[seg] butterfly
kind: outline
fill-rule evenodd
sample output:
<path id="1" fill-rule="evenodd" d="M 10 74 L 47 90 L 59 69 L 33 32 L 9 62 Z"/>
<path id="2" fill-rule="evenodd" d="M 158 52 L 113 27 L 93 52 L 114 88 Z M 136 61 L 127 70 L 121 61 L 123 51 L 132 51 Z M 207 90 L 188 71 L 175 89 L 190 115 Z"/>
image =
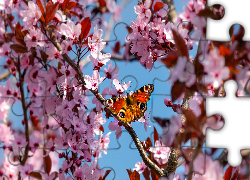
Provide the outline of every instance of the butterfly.
<path id="1" fill-rule="evenodd" d="M 115 97 L 108 99 L 104 102 L 105 107 L 110 110 L 112 114 L 117 115 L 120 119 L 122 121 L 126 123 L 129 123 L 140 118 L 144 116 L 144 114 L 147 109 L 147 103 L 150 99 L 151 94 L 154 90 L 154 85 L 152 84 L 148 84 L 135 91 L 132 95 L 128 94 L 127 93 L 127 97 Z"/>

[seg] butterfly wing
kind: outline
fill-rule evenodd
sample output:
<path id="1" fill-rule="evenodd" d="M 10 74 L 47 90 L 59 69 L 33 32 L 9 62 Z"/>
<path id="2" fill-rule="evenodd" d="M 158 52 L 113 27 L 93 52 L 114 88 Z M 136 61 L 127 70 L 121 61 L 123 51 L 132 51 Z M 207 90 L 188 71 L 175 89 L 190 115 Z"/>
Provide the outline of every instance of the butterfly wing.
<path id="1" fill-rule="evenodd" d="M 128 93 L 127 97 L 117 97 L 108 99 L 105 103 L 105 107 L 109 109 L 112 113 L 120 117 L 120 120 L 125 121 L 123 122 L 129 123 L 133 121 L 134 120 L 138 119 L 143 116 L 144 116 L 144 114 L 147 109 L 147 104 L 146 104 L 150 99 L 151 93 L 153 92 L 154 88 L 153 84 L 149 84 L 144 86 L 139 89 L 133 94 L 130 96 Z"/>
<path id="2" fill-rule="evenodd" d="M 129 108 L 128 107 L 127 102 L 127 98 L 123 97 L 117 97 L 109 99 L 105 102 L 106 109 L 107 108 L 114 114 L 118 116 L 119 116 L 120 120 L 121 120 L 127 123 L 131 122 L 133 118 L 132 117 L 131 109 Z"/>
<path id="3" fill-rule="evenodd" d="M 132 98 L 134 101 L 135 106 L 134 107 L 135 115 L 134 119 L 138 119 L 144 116 L 144 114 L 147 109 L 147 103 L 150 99 L 151 93 L 152 93 L 154 89 L 154 85 L 153 84 L 149 84 L 142 87 L 133 93 Z"/>

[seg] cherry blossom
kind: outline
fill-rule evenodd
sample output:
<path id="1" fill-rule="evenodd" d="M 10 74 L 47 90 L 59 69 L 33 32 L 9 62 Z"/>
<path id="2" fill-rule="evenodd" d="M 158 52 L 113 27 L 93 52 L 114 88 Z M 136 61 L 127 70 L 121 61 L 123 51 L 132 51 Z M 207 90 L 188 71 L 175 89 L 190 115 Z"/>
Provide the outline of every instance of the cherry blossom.
<path id="1" fill-rule="evenodd" d="M 143 173 L 144 171 L 147 167 L 144 162 L 140 162 L 142 163 L 138 162 L 135 164 L 135 168 L 132 170 L 137 170 L 135 171 L 139 172 L 139 174 Z"/>
<path id="2" fill-rule="evenodd" d="M 40 30 L 39 29 L 35 29 L 33 26 L 33 28 L 29 30 L 29 34 L 27 34 L 24 38 L 25 43 L 26 41 L 26 45 L 28 48 L 29 50 L 32 47 L 36 47 L 38 44 L 41 48 L 42 47 L 45 45 L 44 40 L 44 36 Z"/>
<path id="3" fill-rule="evenodd" d="M 119 121 L 117 120 L 115 121 L 113 121 L 109 123 L 109 127 L 108 125 L 109 130 L 113 131 L 117 131 L 115 133 L 117 139 L 119 139 L 119 138 L 122 134 L 122 129 L 120 125 L 119 125 L 117 121 Z"/>
<path id="4" fill-rule="evenodd" d="M 100 77 L 99 72 L 95 70 L 94 72 L 93 70 L 93 74 L 91 78 L 89 75 L 85 75 L 84 80 L 85 78 L 86 86 L 88 89 L 96 90 L 100 84 L 104 79 L 104 77 Z"/>
<path id="5" fill-rule="evenodd" d="M 34 25 L 36 25 L 37 21 L 38 21 L 42 14 L 37 4 L 36 5 L 33 1 L 29 1 L 28 4 L 27 10 L 25 10 L 21 11 L 21 13 L 23 17 L 24 29 L 28 29 L 32 27 Z"/>
<path id="6" fill-rule="evenodd" d="M 24 166 L 19 166 L 19 168 L 20 174 L 22 178 L 26 178 L 30 172 L 31 173 L 33 170 L 33 165 L 31 164 L 26 163 Z"/>
<path id="7" fill-rule="evenodd" d="M 163 133 L 164 135 L 162 138 L 162 142 L 167 146 L 171 146 L 174 140 L 175 135 L 176 135 L 181 127 L 182 127 L 181 116 L 179 113 L 177 116 L 173 115 L 170 120 L 170 123 L 168 127 L 164 127 L 162 131 L 162 135 Z"/>
<path id="8" fill-rule="evenodd" d="M 154 158 L 160 165 L 164 164 L 168 162 L 168 156 L 171 150 L 170 148 L 165 146 L 164 144 L 159 142 L 160 141 L 156 141 L 155 143 L 155 147 L 150 147 L 149 150 L 150 151 L 154 153 Z"/>
<path id="9" fill-rule="evenodd" d="M 150 0 L 146 0 L 143 5 L 141 2 L 141 4 L 134 7 L 135 13 L 138 14 L 137 18 L 141 20 L 143 20 L 147 23 L 149 20 L 151 16 L 151 10 L 149 8 L 151 4 L 151 1 Z"/>
<path id="10" fill-rule="evenodd" d="M 206 155 L 200 153 L 194 161 L 193 170 L 199 172 L 203 172 L 204 170 L 204 174 L 202 176 L 198 174 L 193 175 L 193 179 L 196 180 L 198 180 L 202 178 L 204 180 L 212 179 L 217 180 L 223 180 L 223 176 L 224 176 L 223 172 L 223 168 L 217 160 L 214 161 L 210 156 Z M 188 167 L 186 167 L 187 172 L 188 171 Z M 205 161 L 205 165 L 204 163 Z"/>
<path id="11" fill-rule="evenodd" d="M 10 55 L 10 44 L 8 43 L 4 43 L 0 49 L 0 57 L 2 57 Z"/>
<path id="12" fill-rule="evenodd" d="M 187 62 L 187 58 L 185 57 L 179 57 L 177 63 L 177 65 L 173 68 L 173 72 L 168 82 L 172 84 L 178 80 L 181 82 L 185 82 L 186 86 L 189 87 L 195 83 L 196 77 L 194 73 L 194 65 L 189 62 Z"/>
<path id="13" fill-rule="evenodd" d="M 223 56 L 219 55 L 219 50 L 216 48 L 215 48 L 209 52 L 209 54 L 203 62 L 202 60 L 203 67 L 204 65 L 204 70 L 207 74 L 208 75 L 204 76 L 204 82 L 207 84 L 213 83 L 213 87 L 216 88 L 217 88 L 221 85 L 223 80 L 226 80 L 229 76 L 230 74 L 229 69 L 226 65 L 225 67 L 225 60 Z"/>
<path id="14" fill-rule="evenodd" d="M 60 30 L 61 34 L 72 39 L 78 38 L 81 33 L 81 24 L 79 24 L 75 25 L 75 23 L 69 19 L 67 19 L 67 24 L 63 23 L 62 25 L 61 23 Z"/>

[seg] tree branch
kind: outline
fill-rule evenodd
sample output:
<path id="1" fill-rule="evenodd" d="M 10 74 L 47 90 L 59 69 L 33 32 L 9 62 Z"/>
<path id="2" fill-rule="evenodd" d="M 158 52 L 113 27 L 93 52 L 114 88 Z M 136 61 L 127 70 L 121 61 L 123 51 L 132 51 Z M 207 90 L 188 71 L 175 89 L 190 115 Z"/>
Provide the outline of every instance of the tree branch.
<path id="1" fill-rule="evenodd" d="M 162 0 L 163 3 L 167 4 L 169 9 L 168 18 L 171 22 L 174 22 L 175 18 L 177 18 L 178 14 L 177 16 L 177 10 L 176 12 L 175 6 L 173 0 Z"/>
<path id="2" fill-rule="evenodd" d="M 18 65 L 17 67 L 20 79 L 20 85 L 19 89 L 20 87 L 21 99 L 22 107 L 24 115 L 25 128 L 25 132 L 26 142 L 28 142 L 25 148 L 25 151 L 23 159 L 21 162 L 21 165 L 24 165 L 28 157 L 29 145 L 29 127 L 28 122 L 27 107 L 26 107 L 24 95 L 23 82 L 24 81 L 23 76 L 21 72 L 20 65 L 20 59 L 18 56 Z M 21 180 L 20 171 L 19 173 L 18 180 Z"/>
<path id="3" fill-rule="evenodd" d="M 120 117 L 113 114 L 113 115 L 129 133 L 133 140 L 138 150 L 140 155 L 142 158 L 144 163 L 153 171 L 157 174 L 157 176 L 161 177 L 164 175 L 162 170 L 154 163 L 149 159 L 145 151 L 144 150 L 143 146 L 132 127 L 128 124 L 120 120 Z M 75 61 L 71 60 L 67 54 L 63 54 L 62 56 L 65 61 L 75 70 L 83 85 L 85 85 L 84 77 L 82 72 L 77 65 L 73 62 Z M 100 93 L 96 93 L 96 92 L 90 89 L 90 90 L 103 105 L 105 105 L 104 104 L 106 100 Z M 62 49 L 59 43 L 56 42 L 58 41 L 53 41 L 55 42 L 52 42 L 59 51 L 63 50 Z M 108 109 L 107 110 L 111 113 Z"/>

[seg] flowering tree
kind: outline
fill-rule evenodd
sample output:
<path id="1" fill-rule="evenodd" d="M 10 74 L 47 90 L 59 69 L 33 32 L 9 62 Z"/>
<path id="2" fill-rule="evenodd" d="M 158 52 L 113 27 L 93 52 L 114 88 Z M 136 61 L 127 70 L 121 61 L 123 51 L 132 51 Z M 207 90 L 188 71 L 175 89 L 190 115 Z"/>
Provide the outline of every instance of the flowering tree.
<path id="1" fill-rule="evenodd" d="M 144 0 L 133 7 L 137 17 L 127 28 L 129 34 L 123 46 L 117 41 L 113 50 L 114 54 L 102 52 L 107 45 L 103 38 L 103 28 L 107 28 L 105 40 L 108 40 L 113 21 L 117 21 L 121 10 L 126 2 L 119 6 L 115 1 L 107 0 L 96 0 L 92 1 L 78 0 L 49 0 L 45 2 L 38 0 L 2 0 L 0 8 L 1 12 L 0 31 L 0 57 L 5 70 L 0 76 L 1 80 L 9 77 L 5 85 L 0 85 L 0 119 L 4 121 L 0 125 L 0 144 L 3 149 L 4 157 L 0 171 L 0 179 L 68 179 L 106 179 L 111 170 L 104 171 L 100 168 L 97 162 L 102 153 L 106 154 L 110 140 L 110 132 L 105 135 L 103 124 L 108 123 L 109 131 L 115 131 L 117 139 L 121 136 L 123 127 L 128 131 L 140 154 L 142 161 L 135 164 L 135 169 L 127 169 L 129 179 L 140 179 L 140 173 L 147 179 L 182 179 L 175 173 L 177 166 L 184 166 L 187 179 L 245 179 L 247 174 L 249 151 L 242 150 L 243 162 L 240 167 L 233 168 L 227 164 L 227 150 L 223 151 L 216 160 L 212 158 L 217 149 L 213 149 L 205 153 L 202 148 L 205 141 L 205 128 L 210 127 L 217 130 L 223 126 L 223 118 L 218 115 L 206 117 L 204 102 L 206 96 L 224 96 L 223 83 L 229 79 L 235 79 L 239 84 L 238 96 L 245 96 L 249 91 L 248 81 L 249 77 L 250 44 L 242 41 L 244 32 L 241 27 L 237 32 L 232 28 L 230 32 L 232 40 L 228 42 L 205 41 L 206 27 L 205 18 L 221 18 L 225 10 L 218 5 L 205 9 L 206 0 L 190 0 L 182 13 L 177 16 L 172 0 L 162 2 L 158 0 Z M 166 98 L 162 101 L 167 107 L 171 107 L 176 114 L 169 119 L 153 118 L 163 129 L 161 138 L 154 127 L 154 139 L 148 138 L 141 142 L 137 136 L 130 123 L 123 122 L 122 115 L 112 113 L 106 102 L 106 98 L 122 97 L 126 98 L 124 91 L 128 89 L 130 82 L 126 84 L 119 82 L 119 67 L 111 63 L 110 58 L 118 60 L 137 61 L 150 72 L 155 62 L 162 63 L 172 70 L 172 75 L 168 82 L 172 85 L 171 93 L 172 99 Z M 24 131 L 14 131 L 8 118 L 8 110 L 15 102 L 20 102 L 22 106 Z M 101 22 L 93 24 L 92 20 L 97 17 L 103 19 L 105 14 L 112 14 L 110 24 L 106 27 Z M 90 60 L 93 66 L 93 73 L 89 75 L 83 73 L 83 66 Z M 101 93 L 97 90 L 102 81 L 110 81 L 116 88 L 105 87 Z M 195 171 L 199 171 L 202 164 L 206 157 L 206 175 L 191 174 Z M 131 123 L 143 122 L 146 130 L 150 120 L 145 116 L 135 120 Z M 197 39 L 200 39 L 196 56 L 192 58 L 188 53 L 196 45 Z M 193 147 L 184 150 L 180 147 L 190 141 Z M 122 47 L 125 49 L 122 57 L 116 56 Z M 63 159 L 62 167 L 57 166 L 58 158 Z M 106 76 L 101 78 L 99 73 L 102 68 Z M 11 79 L 16 80 L 15 87 L 11 86 Z M 70 52 L 75 54 L 75 60 L 69 56 Z M 88 10 L 89 4 L 93 5 L 93 10 Z M 89 94 L 93 94 L 94 98 L 90 101 Z M 108 121 L 112 116 L 115 121 Z"/>

